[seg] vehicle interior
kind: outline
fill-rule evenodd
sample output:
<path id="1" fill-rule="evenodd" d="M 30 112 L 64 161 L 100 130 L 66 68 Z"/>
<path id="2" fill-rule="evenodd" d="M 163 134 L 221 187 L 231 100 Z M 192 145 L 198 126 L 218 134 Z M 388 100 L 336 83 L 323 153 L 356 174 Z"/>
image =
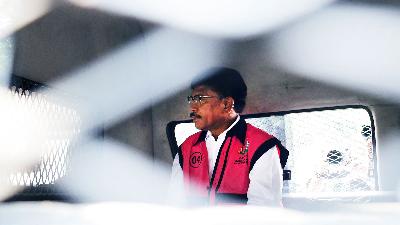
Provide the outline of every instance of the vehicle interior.
<path id="1" fill-rule="evenodd" d="M 94 0 L 53 1 L 49 0 L 28 1 L 20 0 L 1 4 L 0 29 L 0 113 L 2 122 L 0 148 L 0 217 L 10 224 L 52 223 L 91 224 L 113 223 L 122 224 L 143 219 L 147 222 L 184 223 L 173 221 L 176 215 L 188 220 L 201 211 L 214 219 L 214 210 L 229 218 L 222 222 L 242 223 L 229 216 L 237 212 L 253 218 L 249 223 L 266 223 L 272 221 L 277 224 L 299 223 L 324 224 L 328 221 L 341 221 L 348 224 L 395 224 L 399 216 L 399 147 L 400 111 L 399 72 L 400 5 L 396 1 L 350 0 L 305 0 L 294 3 L 283 1 L 239 1 L 235 3 L 206 1 L 202 3 L 174 1 L 164 3 Z M 248 87 L 246 106 L 241 116 L 249 123 L 277 137 L 290 152 L 283 176 L 283 208 L 270 207 L 230 209 L 185 207 L 179 204 L 179 192 L 170 197 L 168 186 L 172 163 L 179 146 L 186 138 L 198 131 L 192 123 L 186 97 L 191 94 L 190 82 L 214 66 L 226 66 L 240 71 Z"/>

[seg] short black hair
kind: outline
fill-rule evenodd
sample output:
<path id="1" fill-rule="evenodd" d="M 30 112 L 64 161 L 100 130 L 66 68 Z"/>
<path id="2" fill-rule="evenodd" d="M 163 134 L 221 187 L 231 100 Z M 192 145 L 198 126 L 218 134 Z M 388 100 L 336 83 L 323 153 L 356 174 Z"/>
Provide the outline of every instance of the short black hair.
<path id="1" fill-rule="evenodd" d="M 199 79 L 192 81 L 191 86 L 192 90 L 200 86 L 206 86 L 216 92 L 222 97 L 232 97 L 234 100 L 234 108 L 236 112 L 241 113 L 245 107 L 247 94 L 247 87 L 240 73 L 236 70 L 231 68 L 223 67 L 216 67 L 218 68 L 213 68 L 207 71 L 204 76 Z"/>

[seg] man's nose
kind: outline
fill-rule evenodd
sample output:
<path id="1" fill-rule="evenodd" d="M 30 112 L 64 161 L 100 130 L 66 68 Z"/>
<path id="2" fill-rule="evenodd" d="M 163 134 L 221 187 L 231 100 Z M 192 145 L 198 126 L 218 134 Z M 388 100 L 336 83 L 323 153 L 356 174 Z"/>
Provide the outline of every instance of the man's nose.
<path id="1" fill-rule="evenodd" d="M 191 112 L 195 112 L 199 109 L 198 108 L 197 104 L 193 103 L 190 103 L 190 108 Z"/>

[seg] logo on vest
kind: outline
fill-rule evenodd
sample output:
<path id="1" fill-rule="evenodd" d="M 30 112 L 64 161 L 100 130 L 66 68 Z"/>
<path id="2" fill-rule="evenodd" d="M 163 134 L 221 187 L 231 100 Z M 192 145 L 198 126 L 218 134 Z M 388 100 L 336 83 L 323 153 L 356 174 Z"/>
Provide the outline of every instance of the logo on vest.
<path id="1" fill-rule="evenodd" d="M 248 159 L 247 155 L 245 156 L 241 156 L 237 159 L 235 160 L 234 164 L 247 164 L 248 163 Z"/>
<path id="2" fill-rule="evenodd" d="M 249 143 L 247 140 L 246 143 L 244 147 L 241 147 L 239 151 L 238 152 L 241 156 L 239 158 L 235 160 L 234 164 L 247 164 L 248 162 L 248 157 L 246 153 L 248 152 L 249 144 Z"/>
<path id="3" fill-rule="evenodd" d="M 201 152 L 195 152 L 191 154 L 190 159 L 190 166 L 194 168 L 198 168 L 201 165 L 203 157 Z"/>
<path id="4" fill-rule="evenodd" d="M 247 153 L 248 151 L 249 146 L 249 142 L 247 141 L 246 140 L 246 144 L 244 148 L 242 146 L 241 149 L 237 152 L 242 155 L 243 155 Z"/>

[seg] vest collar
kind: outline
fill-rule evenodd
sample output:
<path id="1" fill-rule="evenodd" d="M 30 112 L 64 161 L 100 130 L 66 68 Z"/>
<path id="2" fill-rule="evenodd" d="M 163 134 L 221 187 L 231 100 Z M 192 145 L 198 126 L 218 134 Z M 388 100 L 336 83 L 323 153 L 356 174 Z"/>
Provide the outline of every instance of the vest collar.
<path id="1" fill-rule="evenodd" d="M 245 121 L 241 116 L 239 120 L 228 132 L 227 131 L 226 137 L 234 137 L 234 136 L 238 138 L 242 144 L 244 144 L 246 135 L 247 125 Z M 196 145 L 205 140 L 207 133 L 207 131 L 201 131 L 200 135 L 198 139 L 195 144 Z"/>
<path id="2" fill-rule="evenodd" d="M 232 129 L 228 131 L 226 136 L 232 137 L 236 136 L 240 141 L 243 145 L 245 142 L 247 127 L 247 125 L 244 119 L 241 117 L 238 122 Z"/>

